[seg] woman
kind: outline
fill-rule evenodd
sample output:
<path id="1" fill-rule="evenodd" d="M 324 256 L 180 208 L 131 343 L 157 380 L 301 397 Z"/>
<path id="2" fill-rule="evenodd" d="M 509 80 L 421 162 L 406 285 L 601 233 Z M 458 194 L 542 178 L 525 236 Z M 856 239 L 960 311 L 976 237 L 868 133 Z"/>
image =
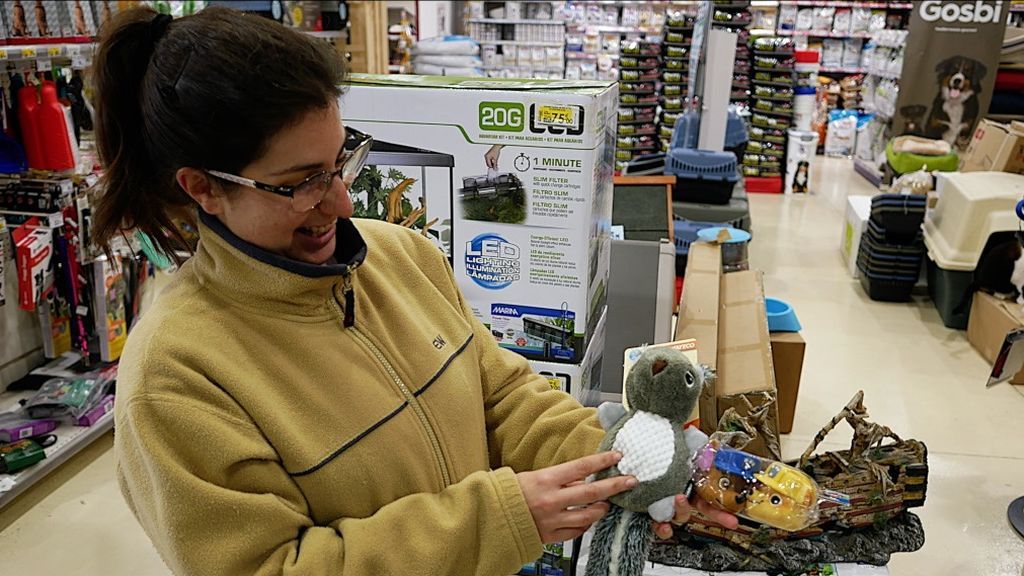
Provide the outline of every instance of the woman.
<path id="1" fill-rule="evenodd" d="M 443 254 L 416 233 L 377 221 L 352 221 L 348 186 L 361 166 L 361 154 L 347 151 L 337 101 L 344 70 L 340 57 L 327 45 L 265 19 L 213 8 L 176 21 L 147 9 L 127 10 L 104 29 L 95 65 L 98 97 L 98 147 L 106 168 L 104 192 L 95 200 L 94 232 L 102 245 L 129 227 L 149 233 L 168 252 L 182 247 L 173 218 L 197 209 L 201 243 L 130 336 L 120 367 L 116 444 L 119 479 L 127 501 L 168 565 L 178 574 L 508 574 L 541 555 L 541 543 L 573 539 L 607 511 L 604 500 L 634 484 L 626 477 L 583 485 L 582 479 L 616 462 L 616 453 L 592 455 L 602 435 L 593 414 L 531 372 L 526 361 L 497 347 L 463 301 Z M 690 513 L 683 499 L 677 520 Z"/>

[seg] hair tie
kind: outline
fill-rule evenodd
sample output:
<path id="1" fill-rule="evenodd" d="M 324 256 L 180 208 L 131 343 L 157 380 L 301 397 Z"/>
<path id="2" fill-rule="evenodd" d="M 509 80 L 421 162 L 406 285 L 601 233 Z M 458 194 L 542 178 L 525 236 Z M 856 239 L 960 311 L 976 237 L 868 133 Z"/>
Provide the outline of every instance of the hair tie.
<path id="1" fill-rule="evenodd" d="M 172 15 L 162 13 L 155 16 L 149 23 L 149 34 L 151 42 L 154 45 L 163 37 L 173 19 Z"/>

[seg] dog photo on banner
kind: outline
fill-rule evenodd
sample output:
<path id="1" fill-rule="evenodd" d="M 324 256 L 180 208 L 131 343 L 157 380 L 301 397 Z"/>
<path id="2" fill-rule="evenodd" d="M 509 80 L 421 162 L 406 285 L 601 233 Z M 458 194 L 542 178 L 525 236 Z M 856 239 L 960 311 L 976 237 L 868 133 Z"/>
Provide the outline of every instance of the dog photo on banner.
<path id="1" fill-rule="evenodd" d="M 913 135 L 946 142 L 959 152 L 965 150 L 980 118 L 986 114 L 991 100 L 1000 51 L 1008 14 L 1008 3 L 996 0 L 950 1 L 932 1 L 915 2 L 911 16 L 899 97 L 893 126 L 895 135 Z"/>

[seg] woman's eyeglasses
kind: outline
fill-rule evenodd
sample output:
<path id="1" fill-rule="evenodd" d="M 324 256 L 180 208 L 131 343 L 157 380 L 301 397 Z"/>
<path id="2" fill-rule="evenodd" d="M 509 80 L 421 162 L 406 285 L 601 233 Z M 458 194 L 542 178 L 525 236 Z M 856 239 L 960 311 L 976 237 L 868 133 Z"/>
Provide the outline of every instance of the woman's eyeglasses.
<path id="1" fill-rule="evenodd" d="M 278 186 L 265 183 L 235 175 L 214 170 L 204 170 L 207 174 L 222 180 L 254 188 L 290 198 L 293 210 L 300 213 L 312 210 L 320 204 L 332 186 L 335 178 L 340 176 L 343 181 L 352 181 L 360 173 L 366 162 L 373 140 L 370 135 L 360 134 L 361 140 L 353 149 L 344 151 L 337 168 L 330 171 L 322 171 L 311 175 L 294 186 Z"/>

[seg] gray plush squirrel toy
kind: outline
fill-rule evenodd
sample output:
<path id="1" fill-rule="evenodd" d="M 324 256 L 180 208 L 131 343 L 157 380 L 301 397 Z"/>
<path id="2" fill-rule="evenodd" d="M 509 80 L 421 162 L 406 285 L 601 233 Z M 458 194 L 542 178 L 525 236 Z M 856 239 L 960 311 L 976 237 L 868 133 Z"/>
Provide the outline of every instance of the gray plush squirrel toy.
<path id="1" fill-rule="evenodd" d="M 597 479 L 621 475 L 634 475 L 639 482 L 635 488 L 610 498 L 611 506 L 607 515 L 597 524 L 591 545 L 585 576 L 640 576 L 655 536 L 651 521 L 668 522 L 675 516 L 675 496 L 685 493 L 692 475 L 692 455 L 708 440 L 704 434 L 692 428 L 684 429 L 706 382 L 715 376 L 708 368 L 694 365 L 683 353 L 672 348 L 646 348 L 626 378 L 626 396 L 630 405 L 629 412 L 621 404 L 603 403 L 598 410 L 599 420 L 606 433 L 598 451 L 615 450 L 623 454 L 619 464 L 597 474 Z"/>

